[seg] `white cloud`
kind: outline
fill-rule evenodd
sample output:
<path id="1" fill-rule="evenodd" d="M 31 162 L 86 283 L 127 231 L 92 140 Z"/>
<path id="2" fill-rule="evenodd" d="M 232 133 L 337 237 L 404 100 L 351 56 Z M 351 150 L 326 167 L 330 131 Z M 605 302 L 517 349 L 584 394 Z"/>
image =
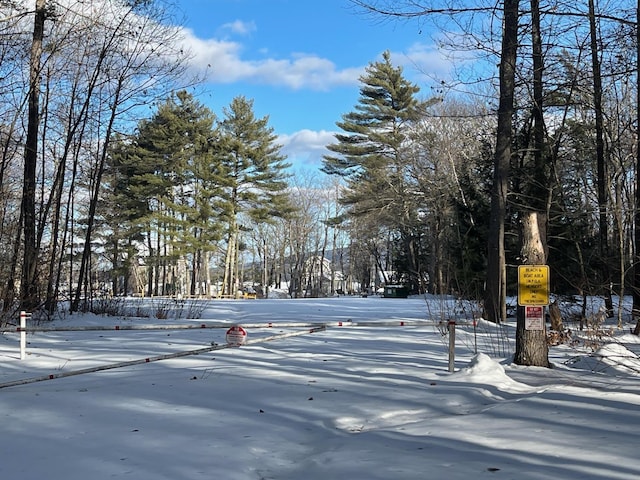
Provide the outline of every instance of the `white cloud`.
<path id="1" fill-rule="evenodd" d="M 459 87 L 465 84 L 472 85 L 476 82 L 479 75 L 483 75 L 482 69 L 479 70 L 481 64 L 487 64 L 483 59 L 479 64 L 478 54 L 462 48 L 456 50 L 446 47 L 441 47 L 433 43 L 415 43 L 408 48 L 406 52 L 394 54 L 392 60 L 403 66 L 409 77 L 420 85 L 429 84 L 438 88 L 453 89 L 461 92 L 467 89 Z"/>
<path id="2" fill-rule="evenodd" d="M 452 58 L 450 58 L 451 52 L 444 51 L 433 44 L 419 43 L 414 43 L 405 52 L 392 52 L 391 57 L 392 63 L 403 67 L 405 75 L 414 81 L 436 80 L 438 81 L 451 79 L 453 66 Z"/>
<path id="3" fill-rule="evenodd" d="M 422 44 L 415 43 L 407 51 L 405 55 L 413 66 L 415 68 L 427 75 L 442 78 L 449 78 L 452 66 L 451 59 L 447 57 L 443 51 L 433 44 Z"/>
<path id="4" fill-rule="evenodd" d="M 289 158 L 289 161 L 295 164 L 301 164 L 319 166 L 321 165 L 323 155 L 331 153 L 326 148 L 327 144 L 335 143 L 334 132 L 323 130 L 319 131 L 315 131 L 304 129 L 289 135 L 279 135 L 278 142 L 282 147 L 281 152 Z"/>
<path id="5" fill-rule="evenodd" d="M 359 76 L 363 73 L 364 67 L 339 70 L 333 62 L 315 55 L 295 54 L 286 59 L 277 59 L 267 58 L 259 60 L 246 60 L 242 58 L 242 45 L 237 42 L 214 39 L 199 39 L 190 29 L 184 29 L 184 39 L 185 45 L 184 50 L 190 52 L 192 68 L 206 76 L 206 80 L 211 83 L 227 84 L 242 81 L 251 83 L 287 87 L 296 90 L 306 88 L 321 91 L 329 90 L 333 86 L 357 85 Z"/>
<path id="6" fill-rule="evenodd" d="M 238 20 L 222 25 L 221 29 L 224 31 L 229 31 L 234 34 L 241 35 L 247 35 L 257 30 L 256 26 L 254 22 L 245 22 Z"/>

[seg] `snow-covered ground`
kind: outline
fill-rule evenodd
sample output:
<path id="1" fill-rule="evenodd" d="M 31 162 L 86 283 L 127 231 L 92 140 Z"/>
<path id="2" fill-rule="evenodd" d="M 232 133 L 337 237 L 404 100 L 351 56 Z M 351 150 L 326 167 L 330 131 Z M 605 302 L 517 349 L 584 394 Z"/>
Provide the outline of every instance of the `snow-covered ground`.
<path id="1" fill-rule="evenodd" d="M 427 321 L 472 320 L 472 312 L 455 302 L 423 299 L 342 298 L 322 299 L 212 301 L 198 307 L 199 319 L 112 317 L 72 315 L 40 327 L 91 326 L 95 329 L 28 333 L 26 359 L 20 360 L 19 333 L 4 333 L 0 338 L 0 479 L 100 480 L 119 478 L 142 480 L 283 480 L 534 479 L 639 479 L 638 443 L 640 424 L 640 363 L 633 351 L 639 339 L 621 331 L 586 343 L 576 332 L 573 343 L 551 348 L 552 369 L 510 365 L 513 348 L 513 324 L 497 329 L 481 323 L 477 328 L 457 326 L 455 372 L 449 373 L 448 336 Z M 247 345 L 226 349 L 226 331 L 234 323 L 246 327 Z M 311 334 L 312 325 L 324 323 L 329 327 Z"/>

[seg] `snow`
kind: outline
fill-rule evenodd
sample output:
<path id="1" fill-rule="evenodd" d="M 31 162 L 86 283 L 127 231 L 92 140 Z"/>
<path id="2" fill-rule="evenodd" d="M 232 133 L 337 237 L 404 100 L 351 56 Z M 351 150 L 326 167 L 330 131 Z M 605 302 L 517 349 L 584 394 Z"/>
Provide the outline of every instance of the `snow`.
<path id="1" fill-rule="evenodd" d="M 141 480 L 271 480 L 546 479 L 638 479 L 640 475 L 636 449 L 640 422 L 640 363 L 636 354 L 639 338 L 621 331 L 599 339 L 597 348 L 574 332 L 574 341 L 551 348 L 552 369 L 516 366 L 509 361 L 513 351 L 514 326 L 463 325 L 473 314 L 455 302 L 420 298 L 398 299 L 344 297 L 327 299 L 211 301 L 199 306 L 198 318 L 154 318 L 69 315 L 40 327 L 105 326 L 105 330 L 46 331 L 27 334 L 27 358 L 20 360 L 18 332 L 0 335 L 0 478 L 9 479 L 96 480 L 126 478 Z M 455 316 L 457 321 L 455 371 L 449 373 L 448 340 L 443 328 L 428 323 Z M 242 324 L 248 332 L 246 345 L 227 349 L 225 342 L 226 325 Z M 312 333 L 310 325 L 328 323 L 328 328 Z"/>

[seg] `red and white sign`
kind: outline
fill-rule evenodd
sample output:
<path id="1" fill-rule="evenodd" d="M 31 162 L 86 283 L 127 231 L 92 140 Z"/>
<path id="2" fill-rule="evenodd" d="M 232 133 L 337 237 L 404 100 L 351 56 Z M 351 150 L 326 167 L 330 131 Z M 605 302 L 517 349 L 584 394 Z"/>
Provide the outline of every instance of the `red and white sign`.
<path id="1" fill-rule="evenodd" d="M 525 306 L 525 330 L 544 330 L 544 316 L 543 312 L 544 308 L 541 306 Z"/>
<path id="2" fill-rule="evenodd" d="M 235 346 L 240 346 L 244 344 L 246 340 L 247 336 L 247 331 L 243 327 L 238 325 L 234 325 L 227 330 L 226 335 L 226 341 L 228 345 Z"/>

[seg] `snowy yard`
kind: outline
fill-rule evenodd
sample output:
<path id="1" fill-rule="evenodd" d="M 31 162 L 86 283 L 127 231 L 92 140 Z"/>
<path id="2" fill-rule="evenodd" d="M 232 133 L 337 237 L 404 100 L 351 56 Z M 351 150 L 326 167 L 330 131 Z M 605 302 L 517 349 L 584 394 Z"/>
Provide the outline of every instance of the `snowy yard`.
<path id="1" fill-rule="evenodd" d="M 640 421 L 640 363 L 632 350 L 636 337 L 616 332 L 595 354 L 576 343 L 551 348 L 552 369 L 513 366 L 508 363 L 513 346 L 513 324 L 500 329 L 461 327 L 456 331 L 456 372 L 448 373 L 448 338 L 439 328 L 419 322 L 448 319 L 454 313 L 462 320 L 472 320 L 471 313 L 452 303 L 422 299 L 342 298 L 323 299 L 210 301 L 196 319 L 70 316 L 42 326 L 123 326 L 119 329 L 29 333 L 26 359 L 20 360 L 18 333 L 0 335 L 1 476 L 5 479 L 98 480 L 120 478 L 143 480 L 298 480 L 519 479 L 640 479 L 637 444 Z M 248 345 L 187 355 L 182 353 L 225 345 L 226 328 L 152 329 L 148 327 L 242 324 L 248 332 Z M 307 327 L 281 327 L 291 323 L 332 325 L 312 334 Z M 76 375 L 72 373 L 123 362 L 131 365 Z M 39 380 L 19 385 L 12 383 L 31 379 Z"/>

